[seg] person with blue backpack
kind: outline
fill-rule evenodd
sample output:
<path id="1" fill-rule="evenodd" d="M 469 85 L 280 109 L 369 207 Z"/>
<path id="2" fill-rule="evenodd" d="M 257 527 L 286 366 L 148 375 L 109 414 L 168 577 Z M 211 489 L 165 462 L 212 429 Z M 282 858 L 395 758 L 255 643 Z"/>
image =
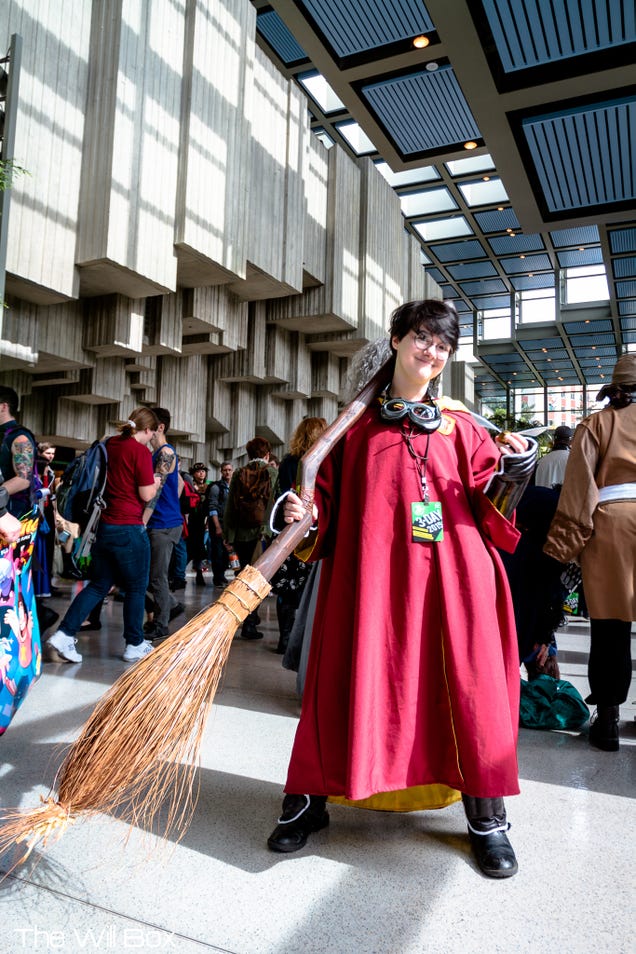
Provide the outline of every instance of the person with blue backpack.
<path id="1" fill-rule="evenodd" d="M 57 631 L 50 636 L 46 644 L 52 658 L 57 661 L 80 663 L 83 657 L 76 650 L 76 634 L 92 609 L 106 596 L 114 583 L 124 591 L 123 615 L 123 634 L 126 645 L 123 655 L 124 662 L 135 662 L 152 651 L 152 645 L 143 638 L 144 604 L 150 565 L 150 546 L 143 518 L 144 506 L 154 499 L 160 478 L 155 477 L 149 445 L 158 427 L 158 419 L 151 409 L 143 407 L 133 411 L 129 419 L 118 426 L 118 434 L 105 441 L 108 457 L 106 481 L 103 497 L 104 507 L 97 527 L 95 542 L 91 552 L 91 580 L 72 602 Z"/>
<path id="2" fill-rule="evenodd" d="M 180 506 L 178 458 L 174 447 L 168 442 L 167 435 L 171 422 L 170 411 L 156 406 L 153 410 L 159 422 L 152 443 L 152 458 L 155 475 L 159 476 L 160 482 L 153 499 L 146 505 L 144 517 L 147 527 L 151 552 L 149 582 L 149 590 L 153 599 L 153 618 L 144 625 L 144 633 L 149 641 L 165 638 L 169 635 L 168 623 L 186 609 L 172 594 L 169 585 L 169 567 L 173 551 L 181 539 L 183 522 Z"/>

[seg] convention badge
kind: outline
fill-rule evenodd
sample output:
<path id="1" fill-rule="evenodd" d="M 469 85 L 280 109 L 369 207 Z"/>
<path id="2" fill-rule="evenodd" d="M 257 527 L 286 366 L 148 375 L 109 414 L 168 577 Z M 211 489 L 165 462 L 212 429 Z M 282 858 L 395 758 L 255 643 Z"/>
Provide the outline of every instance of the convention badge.
<path id="1" fill-rule="evenodd" d="M 443 526 L 441 502 L 434 501 L 430 502 L 419 501 L 411 504 L 412 520 L 412 542 L 439 542 L 443 540 Z"/>

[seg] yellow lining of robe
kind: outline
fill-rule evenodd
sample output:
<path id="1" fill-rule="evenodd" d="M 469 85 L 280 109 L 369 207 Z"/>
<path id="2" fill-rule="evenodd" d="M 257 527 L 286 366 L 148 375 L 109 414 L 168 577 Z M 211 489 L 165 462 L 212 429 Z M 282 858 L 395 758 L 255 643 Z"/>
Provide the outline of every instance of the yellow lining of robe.
<path id="1" fill-rule="evenodd" d="M 362 800 L 351 800 L 341 796 L 329 796 L 329 802 L 360 808 L 379 811 L 404 812 L 438 809 L 444 808 L 451 804 L 460 800 L 461 792 L 442 784 L 430 784 L 410 787 L 406 789 L 378 793 Z"/>

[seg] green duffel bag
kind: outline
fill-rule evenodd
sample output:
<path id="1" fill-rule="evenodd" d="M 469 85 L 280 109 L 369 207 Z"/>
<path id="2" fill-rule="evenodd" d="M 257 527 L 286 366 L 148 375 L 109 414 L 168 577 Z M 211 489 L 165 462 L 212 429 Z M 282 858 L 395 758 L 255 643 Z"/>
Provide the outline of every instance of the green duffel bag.
<path id="1" fill-rule="evenodd" d="M 568 681 L 543 674 L 531 681 L 521 680 L 520 716 L 520 726 L 528 728 L 549 730 L 558 729 L 574 730 L 582 728 L 589 719 L 589 709 L 577 689 Z"/>

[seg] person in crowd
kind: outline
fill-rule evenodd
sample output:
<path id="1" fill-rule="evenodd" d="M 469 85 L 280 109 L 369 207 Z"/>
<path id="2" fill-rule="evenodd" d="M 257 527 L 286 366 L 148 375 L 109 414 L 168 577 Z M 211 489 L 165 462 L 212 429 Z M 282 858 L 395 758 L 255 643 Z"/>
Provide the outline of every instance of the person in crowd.
<path id="1" fill-rule="evenodd" d="M 36 489 L 39 483 L 36 474 L 36 441 L 32 432 L 17 421 L 19 399 L 15 389 L 0 384 L 0 483 L 8 495 L 7 511 L 19 520 L 31 511 L 36 501 Z M 47 563 L 47 555 L 44 541 L 45 535 L 38 526 L 33 547 L 37 556 L 33 561 L 32 574 L 33 588 L 28 597 L 33 599 L 32 611 L 37 612 L 39 627 L 42 631 L 55 623 L 59 615 L 47 606 L 43 599 L 51 595 L 50 584 L 50 573 Z M 43 484 L 38 493 L 40 505 L 43 507 L 51 491 Z"/>
<path id="2" fill-rule="evenodd" d="M 38 442 L 37 447 L 36 467 L 42 492 L 39 502 L 40 517 L 35 544 L 35 551 L 32 566 L 33 584 L 36 601 L 36 607 L 41 632 L 53 625 L 59 619 L 59 615 L 47 603 L 47 599 L 53 595 L 57 595 L 60 591 L 52 585 L 53 561 L 55 542 L 55 519 L 54 496 L 56 476 L 52 466 L 56 448 L 48 442 Z"/>
<path id="3" fill-rule="evenodd" d="M 189 558 L 188 551 L 188 523 L 190 515 L 197 505 L 199 500 L 198 495 L 194 489 L 192 478 L 189 472 L 185 470 L 179 470 L 180 507 L 182 518 L 182 532 L 179 540 L 174 548 L 169 571 L 170 588 L 172 592 L 185 589 L 187 585 L 186 572 Z"/>
<path id="4" fill-rule="evenodd" d="M 196 462 L 190 469 L 193 487 L 199 497 L 198 505 L 190 513 L 188 519 L 188 554 L 196 574 L 195 582 L 197 586 L 205 586 L 205 580 L 203 574 L 203 567 L 207 558 L 205 539 L 209 510 L 209 496 L 211 483 L 208 479 L 208 467 L 202 462 Z"/>
<path id="5" fill-rule="evenodd" d="M 42 520 L 38 532 L 39 537 L 45 525 L 45 531 L 42 535 L 42 548 L 44 552 L 44 557 L 41 561 L 45 577 L 42 595 L 58 595 L 60 590 L 52 584 L 54 551 L 55 551 L 55 524 L 56 520 L 55 505 L 55 490 L 57 480 L 53 465 L 57 447 L 48 442 L 39 442 L 37 446 L 37 465 L 39 475 L 43 488 L 50 492 L 43 497 L 41 507 Z"/>
<path id="6" fill-rule="evenodd" d="M 220 478 L 211 484 L 209 498 L 209 532 L 210 560 L 213 573 L 213 584 L 218 587 L 225 587 L 225 573 L 229 565 L 229 556 L 223 533 L 223 521 L 227 497 L 234 468 L 231 461 L 226 460 L 221 463 Z"/>
<path id="7" fill-rule="evenodd" d="M 636 353 L 626 353 L 618 360 L 613 370 L 611 383 L 603 387 L 596 400 L 608 399 L 607 405 L 581 422 L 576 429 L 556 514 L 549 530 L 544 552 L 565 564 L 576 559 L 580 564 L 590 621 L 591 643 L 588 664 L 588 676 L 591 693 L 586 701 L 598 707 L 590 725 L 589 741 L 592 745 L 606 751 L 617 751 L 619 747 L 619 707 L 626 700 L 631 680 L 631 628 L 636 616 L 636 382 Z"/>
<path id="8" fill-rule="evenodd" d="M 170 621 L 185 610 L 185 606 L 176 600 L 169 587 L 169 566 L 174 549 L 181 537 L 183 520 L 179 502 L 180 481 L 176 451 L 168 441 L 167 436 L 171 421 L 170 411 L 156 406 L 153 411 L 159 423 L 151 442 L 154 473 L 159 480 L 155 496 L 145 505 L 144 520 L 147 526 L 150 545 L 150 560 L 149 589 L 154 603 L 152 620 L 144 626 L 145 637 L 152 640 L 166 638 L 169 634 L 168 625 Z"/>
<path id="9" fill-rule="evenodd" d="M 278 594 L 276 606 L 279 629 L 279 639 L 276 652 L 285 655 L 294 623 L 296 614 L 308 576 L 308 570 L 302 562 L 292 555 L 286 562 L 286 573 L 284 590 Z M 295 489 L 298 465 L 299 461 L 315 442 L 328 425 L 323 417 L 306 417 L 298 424 L 291 438 L 289 453 L 284 456 L 279 466 L 279 485 L 281 494 Z"/>
<path id="10" fill-rule="evenodd" d="M 574 432 L 569 426 L 558 426 L 554 432 L 552 449 L 540 459 L 535 470 L 535 486 L 554 488 L 562 485 L 569 456 L 572 439 Z"/>
<path id="11" fill-rule="evenodd" d="M 563 620 L 564 612 L 563 607 L 567 592 L 561 581 L 564 566 L 543 552 L 548 530 L 555 513 L 559 497 L 559 489 L 533 485 L 527 487 L 516 509 L 516 527 L 522 536 L 514 553 L 500 552 L 507 572 L 515 614 L 520 662 L 524 664 L 529 681 L 544 673 L 559 680 L 560 672 L 557 657 L 556 631 Z"/>
<path id="12" fill-rule="evenodd" d="M 291 756 L 281 816 L 267 843 L 272 851 L 293 853 L 304 846 L 309 835 L 327 825 L 326 797 L 344 798 L 368 808 L 438 808 L 462 796 L 473 853 L 483 874 L 497 878 L 511 877 L 519 867 L 509 840 L 503 796 L 518 794 L 517 746 L 519 691 L 519 661 L 511 598 L 496 546 L 513 550 L 519 534 L 485 494 L 503 453 L 525 451 L 528 442 L 518 434 L 497 435 L 497 444 L 461 404 L 433 400 L 434 384 L 458 345 L 459 317 L 450 303 L 428 299 L 402 304 L 391 316 L 389 385 L 329 453 L 318 472 L 312 516 L 317 527 L 297 553 L 323 563 L 301 715 Z M 291 492 L 280 506 L 287 524 L 302 518 L 305 505 Z"/>
<path id="13" fill-rule="evenodd" d="M 92 551 L 91 581 L 72 601 L 56 632 L 49 637 L 46 643 L 51 655 L 65 662 L 80 663 L 83 657 L 76 651 L 76 635 L 92 609 L 107 595 L 114 583 L 123 590 L 124 662 L 135 662 L 149 653 L 153 648 L 143 635 L 144 602 L 150 568 L 150 546 L 143 518 L 144 508 L 155 496 L 160 480 L 153 470 L 152 457 L 148 447 L 160 423 L 152 410 L 142 407 L 134 410 L 129 419 L 118 426 L 118 434 L 107 440 L 108 462 L 106 487 L 104 494 L 106 508 L 102 513 Z"/>
<path id="14" fill-rule="evenodd" d="M 254 562 L 256 552 L 271 536 L 269 521 L 271 510 L 278 491 L 278 470 L 269 465 L 271 446 L 267 439 L 257 436 L 245 444 L 249 463 L 233 472 L 224 513 L 223 529 L 226 541 L 234 547 L 240 563 L 241 569 Z M 246 617 L 241 629 L 241 638 L 248 640 L 262 639 L 264 634 L 256 629 L 260 619 L 257 609 Z"/>
<path id="15" fill-rule="evenodd" d="M 32 485 L 36 452 L 36 442 L 31 432 L 16 421 L 19 404 L 19 399 L 15 389 L 0 384 L 0 479 L 9 495 L 8 512 L 19 518 L 25 515 L 33 506 L 32 495 Z"/>

